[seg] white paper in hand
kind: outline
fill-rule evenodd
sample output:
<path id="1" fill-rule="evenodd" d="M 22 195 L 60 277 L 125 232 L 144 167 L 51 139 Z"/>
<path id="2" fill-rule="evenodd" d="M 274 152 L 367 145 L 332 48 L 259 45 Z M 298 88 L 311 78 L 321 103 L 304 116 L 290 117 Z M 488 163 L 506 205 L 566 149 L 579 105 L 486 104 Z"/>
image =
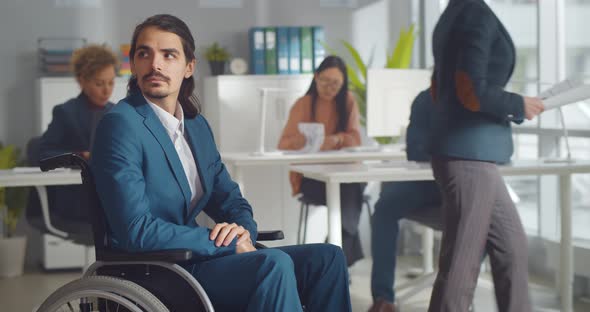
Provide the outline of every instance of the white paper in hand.
<path id="1" fill-rule="evenodd" d="M 557 108 L 569 104 L 578 102 L 590 98 L 590 85 L 585 84 L 579 80 L 567 79 L 554 85 L 537 96 L 542 99 L 546 110 Z"/>
<path id="2" fill-rule="evenodd" d="M 325 132 L 323 123 L 298 123 L 298 130 L 304 135 L 306 139 L 306 143 L 304 147 L 299 152 L 308 152 L 306 153 L 314 152 L 318 152 L 324 141 Z"/>

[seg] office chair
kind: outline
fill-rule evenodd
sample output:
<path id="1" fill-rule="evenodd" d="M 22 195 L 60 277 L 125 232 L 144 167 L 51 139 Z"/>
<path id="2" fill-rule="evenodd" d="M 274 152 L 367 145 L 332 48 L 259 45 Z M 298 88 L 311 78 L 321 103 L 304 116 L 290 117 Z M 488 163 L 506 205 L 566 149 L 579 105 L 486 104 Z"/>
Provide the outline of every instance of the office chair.
<path id="1" fill-rule="evenodd" d="M 88 222 L 89 209 L 84 197 L 83 186 L 77 185 L 69 185 L 67 186 L 52 186 L 48 187 L 40 186 L 35 186 L 36 192 L 29 192 L 27 206 L 25 213 L 28 223 L 43 234 L 49 234 L 85 247 L 85 259 L 84 268 L 92 263 L 94 258 L 93 235 Z M 27 166 L 39 166 L 40 159 L 40 137 L 33 137 L 28 142 L 26 147 L 27 153 Z M 75 198 L 81 200 L 66 201 L 56 202 L 58 195 L 62 198 Z M 41 202 L 42 196 L 46 201 L 44 208 Z"/>
<path id="2" fill-rule="evenodd" d="M 432 286 L 436 278 L 437 272 L 434 271 L 433 256 L 434 231 L 442 232 L 443 228 L 443 224 L 441 207 L 434 207 L 427 209 L 421 209 L 420 211 L 408 216 L 406 219 L 418 223 L 422 228 L 422 263 L 423 273 L 414 279 L 395 287 L 397 304 L 401 304 L 421 291 Z"/>
<path id="3" fill-rule="evenodd" d="M 316 203 L 311 199 L 303 195 L 302 195 L 297 199 L 300 203 L 300 207 L 299 222 L 297 236 L 297 244 L 303 244 L 306 242 L 307 232 L 307 228 L 309 209 L 309 205 L 321 205 Z M 373 215 L 370 203 L 370 196 L 365 194 L 362 200 L 362 205 L 366 207 L 369 218 L 370 226 L 372 226 L 372 215 Z"/>
<path id="4" fill-rule="evenodd" d="M 73 281 L 61 287 L 47 298 L 38 309 L 39 312 L 68 311 L 155 311 L 159 312 L 174 311 L 214 311 L 212 304 L 202 286 L 183 266 L 189 264 L 194 258 L 192 251 L 183 249 L 161 250 L 142 252 L 130 252 L 110 247 L 109 226 L 99 200 L 91 170 L 85 160 L 76 154 L 65 154 L 40 161 L 41 171 L 47 171 L 59 168 L 74 168 L 81 169 L 83 185 L 90 207 L 90 222 L 96 256 L 96 261 L 87 269 L 82 278 Z M 260 231 L 257 236 L 259 241 L 284 239 L 283 231 Z M 257 243 L 257 248 L 265 248 Z"/>

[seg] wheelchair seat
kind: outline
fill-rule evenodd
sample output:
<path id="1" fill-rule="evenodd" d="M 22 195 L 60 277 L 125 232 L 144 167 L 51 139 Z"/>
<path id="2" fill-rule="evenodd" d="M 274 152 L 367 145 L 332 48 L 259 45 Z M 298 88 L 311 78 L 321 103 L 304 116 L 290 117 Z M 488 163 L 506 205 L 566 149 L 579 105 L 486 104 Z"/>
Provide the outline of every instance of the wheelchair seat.
<path id="1" fill-rule="evenodd" d="M 96 262 L 91 265 L 81 278 L 63 286 L 47 298 L 37 311 L 59 311 L 63 306 L 71 308 L 75 304 L 81 311 L 214 311 L 212 304 L 202 286 L 187 270 L 194 258 L 192 251 L 180 249 L 139 252 L 131 252 L 110 247 L 109 226 L 99 200 L 90 168 L 84 159 L 75 154 L 66 154 L 42 160 L 39 164 L 43 172 L 59 168 L 74 168 L 81 169 L 83 186 L 90 209 L 90 227 L 93 238 L 96 257 Z M 259 241 L 284 239 L 283 231 L 260 231 L 257 236 Z M 265 247 L 257 243 L 258 248 Z"/>

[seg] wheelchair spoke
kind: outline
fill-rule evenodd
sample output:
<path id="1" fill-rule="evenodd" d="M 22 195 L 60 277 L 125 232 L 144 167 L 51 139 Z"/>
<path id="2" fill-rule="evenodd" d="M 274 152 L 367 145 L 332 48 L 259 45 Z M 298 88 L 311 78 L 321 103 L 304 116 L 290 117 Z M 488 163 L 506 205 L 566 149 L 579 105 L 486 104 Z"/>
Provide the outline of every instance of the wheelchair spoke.
<path id="1" fill-rule="evenodd" d="M 63 286 L 51 295 L 41 306 L 38 311 L 43 312 L 65 311 L 74 312 L 146 312 L 150 311 L 157 312 L 168 312 L 167 308 L 154 296 L 143 288 L 136 284 L 129 281 L 107 276 L 93 276 L 79 279 L 69 283 Z"/>

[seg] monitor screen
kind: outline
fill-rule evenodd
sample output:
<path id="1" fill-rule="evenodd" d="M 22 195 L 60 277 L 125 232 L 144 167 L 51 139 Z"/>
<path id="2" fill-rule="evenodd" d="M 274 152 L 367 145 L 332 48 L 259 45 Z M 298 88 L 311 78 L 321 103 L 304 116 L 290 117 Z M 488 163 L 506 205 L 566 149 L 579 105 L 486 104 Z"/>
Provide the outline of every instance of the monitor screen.
<path id="1" fill-rule="evenodd" d="M 369 69 L 367 76 L 367 132 L 369 137 L 394 136 L 399 136 L 405 133 L 405 130 L 409 122 L 410 109 L 413 101 L 417 94 L 430 86 L 431 74 L 431 70 L 411 69 Z"/>

